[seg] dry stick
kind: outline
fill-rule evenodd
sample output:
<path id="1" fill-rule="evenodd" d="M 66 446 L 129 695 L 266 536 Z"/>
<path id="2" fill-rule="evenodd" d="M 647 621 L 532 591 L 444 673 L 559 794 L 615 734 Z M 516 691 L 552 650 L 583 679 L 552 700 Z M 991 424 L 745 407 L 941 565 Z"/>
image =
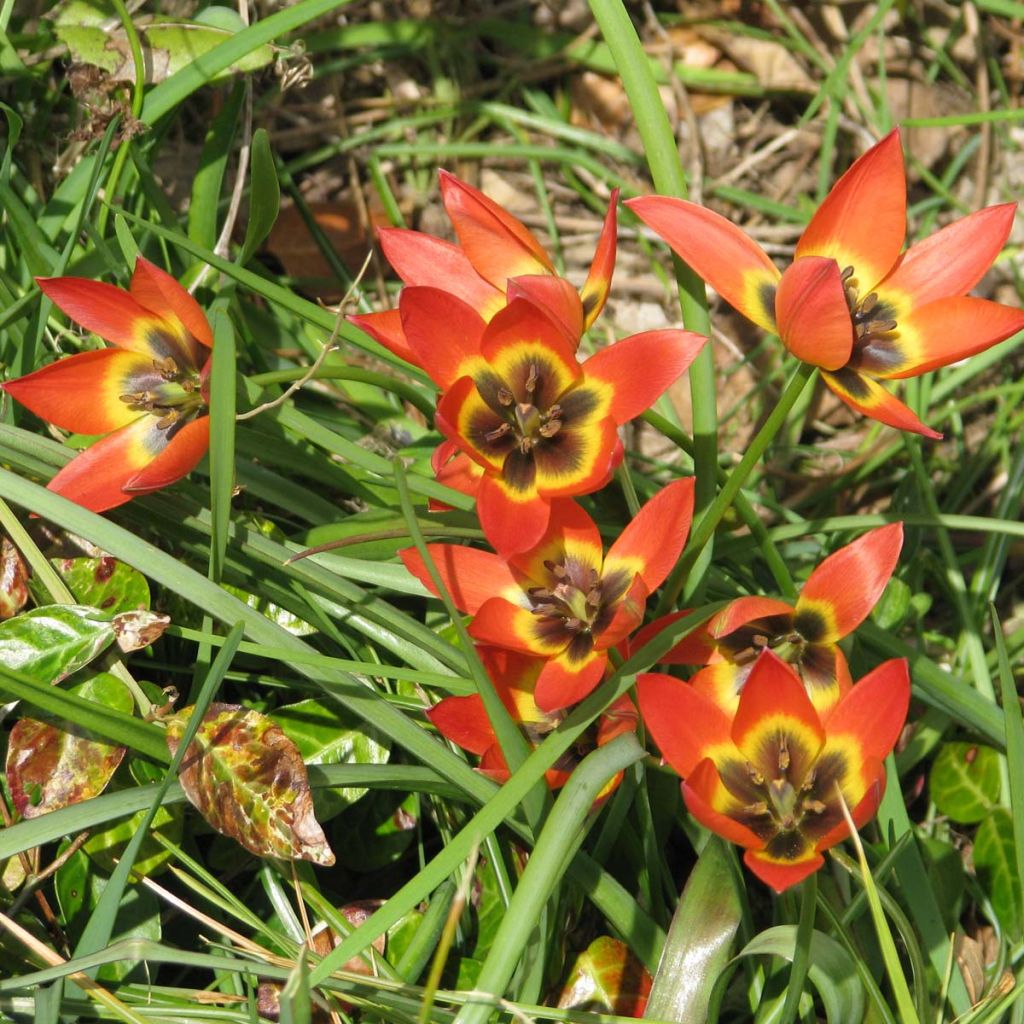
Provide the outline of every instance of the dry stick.
<path id="1" fill-rule="evenodd" d="M 990 87 L 985 40 L 982 34 L 980 20 L 975 2 L 966 2 L 963 9 L 965 26 L 968 37 L 973 37 L 977 56 L 977 64 L 975 81 L 979 110 L 986 112 L 990 109 L 989 96 Z M 980 127 L 980 142 L 977 159 L 977 177 L 973 207 L 980 210 L 986 203 L 990 173 L 992 126 L 990 122 L 984 121 Z"/>
<path id="2" fill-rule="evenodd" d="M 237 422 L 250 419 L 263 412 L 268 411 L 281 405 L 313 378 L 330 352 L 334 350 L 344 317 L 344 309 L 351 299 L 367 270 L 372 257 L 372 250 L 364 260 L 362 267 L 352 285 L 338 306 L 336 320 L 330 337 L 307 372 L 299 379 L 291 384 L 281 396 L 235 417 Z"/>
<path id="3" fill-rule="evenodd" d="M 37 900 L 45 910 L 52 914 L 44 895 L 37 891 L 40 886 L 66 863 L 84 844 L 90 836 L 89 830 L 81 833 L 44 869 L 37 873 L 28 872 L 24 888 L 17 898 L 8 909 L 11 916 L 16 916 L 30 895 L 36 894 Z M 61 933 L 61 940 L 67 949 L 66 939 Z M 4 816 L 6 824 L 11 824 L 6 812 Z M 25 851 L 21 851 L 21 855 L 24 865 Z"/>

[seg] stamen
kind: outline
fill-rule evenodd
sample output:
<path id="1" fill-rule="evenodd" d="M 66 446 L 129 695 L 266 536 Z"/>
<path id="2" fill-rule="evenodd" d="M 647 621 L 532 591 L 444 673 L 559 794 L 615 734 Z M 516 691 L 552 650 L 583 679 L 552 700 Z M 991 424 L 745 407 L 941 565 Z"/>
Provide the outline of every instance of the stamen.
<path id="1" fill-rule="evenodd" d="M 511 391 L 503 386 L 498 389 L 497 398 L 500 404 L 504 406 L 508 406 L 512 405 L 514 401 L 514 397 Z"/>
<path id="2" fill-rule="evenodd" d="M 179 420 L 180 416 L 179 410 L 175 409 L 170 409 L 157 423 L 157 429 L 166 430 Z"/>
<path id="3" fill-rule="evenodd" d="M 539 377 L 536 364 L 531 364 L 526 382 L 525 383 L 525 388 L 528 393 L 532 394 L 536 388 Z"/>
<path id="4" fill-rule="evenodd" d="M 784 777 L 790 767 L 791 759 L 788 747 L 788 738 L 784 735 L 780 737 L 777 764 L 778 762 L 778 768 L 783 777 Z"/>
<path id="5" fill-rule="evenodd" d="M 806 811 L 813 814 L 821 814 L 827 809 L 824 803 L 815 799 L 804 800 L 803 806 Z"/>
<path id="6" fill-rule="evenodd" d="M 744 810 L 745 813 L 756 816 L 768 815 L 769 811 L 767 803 L 764 801 L 757 801 L 749 804 L 745 805 Z"/>
<path id="7" fill-rule="evenodd" d="M 540 426 L 539 433 L 546 438 L 550 438 L 556 435 L 562 426 L 562 421 L 555 419 L 551 419 Z"/>
<path id="8" fill-rule="evenodd" d="M 504 436 L 511 431 L 511 426 L 507 423 L 502 423 L 500 426 L 485 433 L 485 440 L 492 442 L 497 440 Z"/>

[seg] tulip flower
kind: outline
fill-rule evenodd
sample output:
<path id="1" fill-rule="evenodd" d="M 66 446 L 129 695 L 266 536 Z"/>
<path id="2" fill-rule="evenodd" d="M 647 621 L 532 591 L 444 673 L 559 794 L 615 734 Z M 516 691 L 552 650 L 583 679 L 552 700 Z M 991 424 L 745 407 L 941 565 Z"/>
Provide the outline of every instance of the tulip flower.
<path id="1" fill-rule="evenodd" d="M 598 527 L 574 501 L 556 502 L 546 533 L 534 549 L 508 558 L 463 546 L 438 544 L 427 546 L 433 561 L 456 606 L 474 616 L 468 632 L 482 644 L 512 649 L 545 660 L 534 690 L 535 703 L 543 712 L 552 712 L 582 700 L 600 682 L 608 665 L 608 652 L 641 624 L 647 597 L 661 584 L 678 558 L 688 534 L 693 510 L 693 479 L 683 479 L 668 485 L 646 503 L 604 555 Z M 436 595 L 437 590 L 417 550 L 407 549 L 400 554 L 408 569 Z"/>
<path id="2" fill-rule="evenodd" d="M 916 376 L 980 352 L 1024 328 L 1024 312 L 968 295 L 991 265 L 1009 237 L 1016 204 L 993 205 L 959 220 L 902 252 L 906 229 L 906 193 L 903 155 L 898 131 L 894 131 L 852 164 L 818 208 L 796 246 L 793 263 L 781 274 L 766 253 L 729 220 L 691 202 L 659 196 L 632 199 L 626 204 L 729 303 L 757 325 L 777 335 L 796 357 L 821 368 L 826 385 L 851 408 L 892 427 L 940 438 L 880 383 Z"/>
<path id="3" fill-rule="evenodd" d="M 613 192 L 588 277 L 580 293 L 558 275 L 548 255 L 529 229 L 490 198 L 442 169 L 439 173 L 442 200 L 458 237 L 459 245 L 411 229 L 383 228 L 379 233 L 382 250 L 405 285 L 438 288 L 471 307 L 487 322 L 514 297 L 527 298 L 541 306 L 558 324 L 574 349 L 602 310 L 609 292 L 616 251 L 616 209 L 618 189 Z M 408 342 L 398 309 L 348 318 L 396 355 L 414 365 L 420 365 L 417 355 Z"/>
<path id="4" fill-rule="evenodd" d="M 536 746 L 563 721 L 564 713 L 542 711 L 536 704 L 533 694 L 545 661 L 518 652 L 482 645 L 477 651 L 498 695 L 514 720 L 522 727 L 531 745 Z M 507 781 L 510 773 L 480 695 L 446 697 L 426 713 L 427 717 L 442 735 L 463 749 L 480 757 L 479 771 L 500 783 Z M 589 739 L 581 745 L 585 748 L 604 745 L 622 733 L 636 730 L 637 712 L 628 697 L 622 695 L 601 715 Z M 577 750 L 576 755 L 568 751 L 545 775 L 549 787 L 556 790 L 566 783 L 582 752 Z M 620 772 L 599 795 L 603 800 L 618 784 L 621 778 Z"/>
<path id="5" fill-rule="evenodd" d="M 683 779 L 683 796 L 690 813 L 704 826 L 746 849 L 744 863 L 760 879 L 779 893 L 804 879 L 824 864 L 822 853 L 849 835 L 840 800 L 845 802 L 858 829 L 875 814 L 885 787 L 883 760 L 892 750 L 903 727 L 909 705 L 910 683 L 905 659 L 887 661 L 853 686 L 826 716 L 815 709 L 794 670 L 770 651 L 762 651 L 754 665 L 733 717 L 687 683 L 663 674 L 641 675 L 637 688 L 641 716 L 667 762 Z"/>
<path id="6" fill-rule="evenodd" d="M 552 500 L 590 493 L 605 485 L 623 456 L 617 428 L 643 411 L 685 371 L 707 339 L 681 330 L 658 330 L 638 334 L 608 346 L 580 363 L 556 322 L 532 301 L 516 297 L 487 323 L 466 304 L 437 288 L 407 287 L 401 295 L 400 309 L 406 337 L 417 359 L 442 391 L 435 422 L 452 447 L 470 458 L 480 470 L 450 481 L 474 489 L 478 515 L 488 541 L 502 554 L 520 553 L 537 543 L 549 525 Z"/>
<path id="7" fill-rule="evenodd" d="M 77 353 L 3 385 L 3 389 L 41 418 L 65 430 L 86 434 L 108 434 L 69 462 L 49 483 L 49 489 L 97 513 L 121 505 L 137 495 L 164 488 L 192 471 L 209 446 L 208 390 L 209 352 L 214 339 L 208 322 L 198 303 L 170 275 L 139 256 L 128 291 L 104 283 L 72 277 L 36 279 L 41 289 L 69 318 L 116 347 Z"/>
<path id="8" fill-rule="evenodd" d="M 777 599 L 757 596 L 739 597 L 710 619 L 705 630 L 690 635 L 661 661 L 665 663 L 693 663 L 705 649 L 708 665 L 694 676 L 690 684 L 729 715 L 734 714 L 756 657 L 766 648 L 794 667 L 818 713 L 828 714 L 852 685 L 849 669 L 838 641 L 851 633 L 863 622 L 880 598 L 896 566 L 903 540 L 903 524 L 895 523 L 869 531 L 822 561 L 811 573 L 794 605 Z"/>

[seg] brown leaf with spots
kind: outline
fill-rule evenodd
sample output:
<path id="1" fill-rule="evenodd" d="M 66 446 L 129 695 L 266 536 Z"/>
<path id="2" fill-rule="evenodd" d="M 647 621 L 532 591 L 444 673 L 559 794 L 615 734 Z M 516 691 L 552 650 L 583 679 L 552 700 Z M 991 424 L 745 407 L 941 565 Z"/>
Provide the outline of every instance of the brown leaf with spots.
<path id="1" fill-rule="evenodd" d="M 597 938 L 578 958 L 558 1002 L 560 1008 L 583 1009 L 629 1017 L 643 1017 L 651 986 L 651 976 L 623 942 L 608 936 Z"/>
<path id="2" fill-rule="evenodd" d="M 336 860 L 315 817 L 306 768 L 297 747 L 269 717 L 237 705 L 211 704 L 182 762 L 179 777 L 186 795 L 211 826 L 257 855 L 306 860 L 329 867 Z M 167 742 L 173 756 L 176 752 L 194 708 L 189 707 L 168 718 Z"/>
<path id="3" fill-rule="evenodd" d="M 144 610 L 126 611 L 115 616 L 112 621 L 116 642 L 122 651 L 129 652 L 147 647 L 160 638 L 171 620 L 169 616 Z"/>
<path id="4" fill-rule="evenodd" d="M 29 597 L 28 580 L 28 570 L 18 550 L 5 536 L 0 544 L 0 620 L 12 617 L 22 610 Z"/>
<path id="5" fill-rule="evenodd" d="M 54 725 L 26 717 L 15 723 L 10 735 L 6 763 L 6 773 L 14 807 L 23 818 L 28 819 L 92 798 L 103 792 L 124 756 L 125 748 L 97 738 L 69 721 L 61 720 Z M 125 684 L 109 673 L 101 673 L 69 690 L 79 696 L 127 714 L 133 711 L 133 700 Z"/>

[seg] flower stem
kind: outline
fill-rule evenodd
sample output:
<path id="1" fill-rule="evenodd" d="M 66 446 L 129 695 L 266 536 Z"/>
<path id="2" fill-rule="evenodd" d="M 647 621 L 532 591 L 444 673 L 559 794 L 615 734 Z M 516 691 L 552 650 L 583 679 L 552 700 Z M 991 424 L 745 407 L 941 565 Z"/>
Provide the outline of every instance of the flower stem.
<path id="1" fill-rule="evenodd" d="M 801 363 L 761 428 L 752 440 L 738 465 L 731 473 L 715 499 L 695 526 L 686 549 L 667 580 L 656 614 L 664 614 L 677 599 L 689 572 L 712 537 L 716 528 L 732 504 L 752 470 L 784 424 L 790 410 L 817 371 L 811 364 Z"/>

